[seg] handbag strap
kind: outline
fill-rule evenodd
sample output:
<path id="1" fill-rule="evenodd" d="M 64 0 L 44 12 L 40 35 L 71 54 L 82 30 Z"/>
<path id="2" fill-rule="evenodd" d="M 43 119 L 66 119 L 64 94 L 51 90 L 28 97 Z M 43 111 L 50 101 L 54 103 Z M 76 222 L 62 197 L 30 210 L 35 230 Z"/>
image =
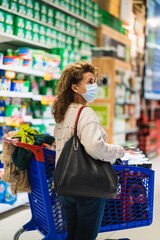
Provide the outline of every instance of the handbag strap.
<path id="1" fill-rule="evenodd" d="M 74 131 L 74 135 L 77 135 L 77 126 L 80 114 L 84 107 L 85 108 L 87 106 L 81 106 L 79 110 L 78 111 L 75 123 Z"/>

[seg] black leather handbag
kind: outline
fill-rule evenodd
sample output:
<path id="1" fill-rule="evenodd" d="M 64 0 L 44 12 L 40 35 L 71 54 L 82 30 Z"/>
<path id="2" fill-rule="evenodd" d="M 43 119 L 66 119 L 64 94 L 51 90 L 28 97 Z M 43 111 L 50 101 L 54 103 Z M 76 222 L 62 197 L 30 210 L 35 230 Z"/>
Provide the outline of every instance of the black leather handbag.
<path id="1" fill-rule="evenodd" d="M 85 106 L 82 106 L 79 110 L 75 124 L 74 135 L 66 142 L 58 160 L 54 173 L 54 181 L 55 191 L 57 195 L 62 196 L 86 197 L 105 198 L 111 199 L 115 197 L 117 193 L 118 178 L 110 162 L 106 162 L 92 158 L 85 150 L 79 139 L 77 135 L 77 125 L 80 113 Z"/>

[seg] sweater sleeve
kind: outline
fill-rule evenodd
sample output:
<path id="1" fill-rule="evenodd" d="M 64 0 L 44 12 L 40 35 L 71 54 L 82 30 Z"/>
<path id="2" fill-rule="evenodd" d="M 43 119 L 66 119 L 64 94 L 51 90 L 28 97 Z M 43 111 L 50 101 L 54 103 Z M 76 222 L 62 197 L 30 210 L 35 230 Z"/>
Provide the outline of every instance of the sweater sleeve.
<path id="1" fill-rule="evenodd" d="M 102 127 L 97 118 L 95 113 L 91 111 L 90 112 L 90 117 L 87 118 L 87 114 L 84 113 L 80 120 L 80 122 L 78 130 L 81 143 L 84 147 L 87 153 L 93 157 L 93 158 L 105 161 L 111 162 L 113 165 L 117 158 L 123 157 L 125 152 L 124 148 L 120 146 L 112 144 L 108 144 L 107 141 L 108 137 L 106 132 L 105 131 Z M 82 118 L 86 124 L 81 124 L 81 123 Z"/>

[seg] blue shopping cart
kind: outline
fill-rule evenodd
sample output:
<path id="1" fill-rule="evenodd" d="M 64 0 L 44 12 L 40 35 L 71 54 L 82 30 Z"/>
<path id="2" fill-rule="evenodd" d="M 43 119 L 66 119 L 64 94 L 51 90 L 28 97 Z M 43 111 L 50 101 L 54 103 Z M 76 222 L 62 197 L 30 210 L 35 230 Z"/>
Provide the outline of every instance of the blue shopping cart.
<path id="1" fill-rule="evenodd" d="M 24 225 L 21 229 L 16 232 L 13 239 L 18 240 L 20 235 L 25 231 L 39 230 L 44 236 L 43 240 L 65 240 L 67 235 L 66 230 L 67 228 L 62 207 L 59 200 L 54 191 L 53 174 L 55 166 L 55 151 L 33 145 L 22 143 L 15 139 L 8 139 L 6 138 L 2 140 L 5 141 L 16 146 L 26 148 L 33 152 L 33 157 L 30 165 L 28 169 L 28 175 L 31 186 L 31 193 L 28 194 L 32 217 L 30 221 Z M 154 171 L 146 168 L 129 166 L 115 166 L 114 167 L 119 179 L 118 193 L 115 199 L 106 200 L 105 209 L 100 229 L 100 232 L 104 232 L 134 228 L 151 225 L 153 216 L 154 177 Z"/>

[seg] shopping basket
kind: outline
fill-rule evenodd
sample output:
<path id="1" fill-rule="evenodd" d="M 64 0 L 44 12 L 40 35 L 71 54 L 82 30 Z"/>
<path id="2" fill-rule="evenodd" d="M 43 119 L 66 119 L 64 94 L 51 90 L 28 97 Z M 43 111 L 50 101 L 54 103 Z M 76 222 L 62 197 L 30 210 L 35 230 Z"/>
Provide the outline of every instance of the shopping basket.
<path id="1" fill-rule="evenodd" d="M 66 230 L 67 228 L 62 207 L 59 200 L 54 191 L 53 176 L 55 165 L 55 151 L 33 145 L 22 143 L 15 139 L 10 139 L 6 138 L 2 140 L 5 141 L 16 146 L 26 148 L 33 152 L 33 157 L 28 170 L 28 175 L 31 186 L 31 193 L 28 194 L 32 216 L 31 220 L 15 233 L 13 240 L 18 240 L 20 235 L 25 231 L 38 230 L 45 236 L 43 240 L 66 240 Z M 146 168 L 127 166 L 115 166 L 114 167 L 119 178 L 118 193 L 115 199 L 110 200 L 106 199 L 106 203 L 103 218 L 99 232 L 104 232 L 147 226 L 152 223 L 153 213 L 154 178 L 154 171 Z"/>

